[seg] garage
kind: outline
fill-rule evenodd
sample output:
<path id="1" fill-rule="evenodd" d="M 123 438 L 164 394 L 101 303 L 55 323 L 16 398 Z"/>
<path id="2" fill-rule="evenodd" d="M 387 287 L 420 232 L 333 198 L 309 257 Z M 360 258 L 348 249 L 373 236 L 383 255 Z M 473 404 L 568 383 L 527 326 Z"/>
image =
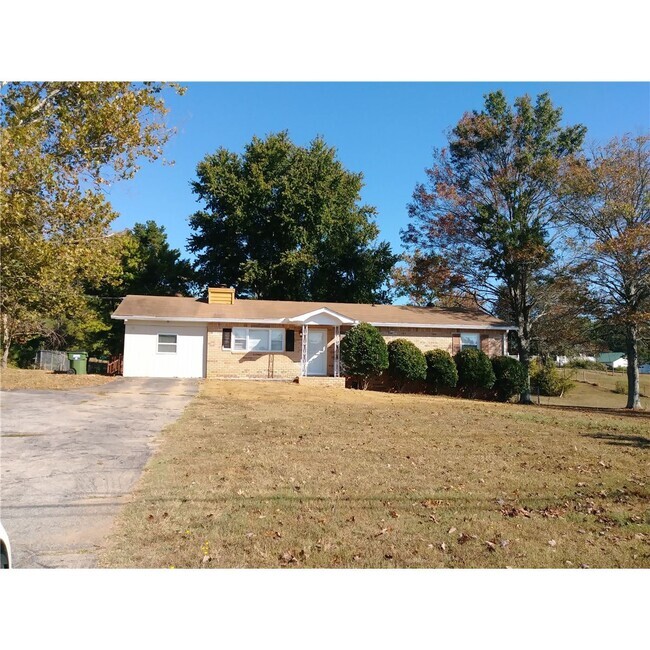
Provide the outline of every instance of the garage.
<path id="1" fill-rule="evenodd" d="M 206 325 L 179 324 L 168 321 L 147 322 L 127 320 L 125 327 L 124 364 L 123 376 L 138 377 L 200 378 L 205 377 L 205 367 Z"/>

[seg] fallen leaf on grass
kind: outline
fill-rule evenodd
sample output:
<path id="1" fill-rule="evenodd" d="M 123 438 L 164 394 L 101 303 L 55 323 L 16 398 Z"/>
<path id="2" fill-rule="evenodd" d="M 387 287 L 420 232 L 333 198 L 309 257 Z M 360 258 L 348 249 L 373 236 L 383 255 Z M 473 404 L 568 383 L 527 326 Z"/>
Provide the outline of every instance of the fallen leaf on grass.
<path id="1" fill-rule="evenodd" d="M 530 511 L 525 508 L 521 507 L 517 507 L 505 508 L 505 507 L 501 509 L 502 515 L 509 517 L 513 517 L 522 516 L 530 519 L 531 514 Z"/>
<path id="2" fill-rule="evenodd" d="M 291 553 L 289 552 L 283 552 L 279 557 L 279 559 L 283 562 L 287 564 L 297 564 L 298 562 L 297 558 Z"/>
<path id="3" fill-rule="evenodd" d="M 447 547 L 444 541 L 440 545 L 441 550 L 446 553 Z"/>
<path id="4" fill-rule="evenodd" d="M 556 540 L 549 540 L 548 543 L 549 546 L 554 547 L 558 544 L 557 543 Z"/>
<path id="5" fill-rule="evenodd" d="M 488 550 L 492 552 L 496 551 L 496 545 L 494 542 L 486 540 L 485 543 L 487 547 Z"/>
<path id="6" fill-rule="evenodd" d="M 458 530 L 454 527 L 451 527 L 448 531 L 448 534 L 452 534 Z"/>
<path id="7" fill-rule="evenodd" d="M 389 513 L 392 518 L 399 518 L 400 516 L 398 512 L 394 511 L 390 511 Z"/>

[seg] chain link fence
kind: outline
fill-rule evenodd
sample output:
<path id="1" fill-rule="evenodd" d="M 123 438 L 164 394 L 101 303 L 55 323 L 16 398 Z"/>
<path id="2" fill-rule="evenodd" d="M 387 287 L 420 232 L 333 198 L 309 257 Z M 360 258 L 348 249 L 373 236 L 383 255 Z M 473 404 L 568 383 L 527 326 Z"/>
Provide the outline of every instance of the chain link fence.
<path id="1" fill-rule="evenodd" d="M 66 372 L 70 369 L 70 365 L 66 351 L 38 350 L 34 360 L 34 367 L 38 369 L 47 370 L 57 372 Z"/>

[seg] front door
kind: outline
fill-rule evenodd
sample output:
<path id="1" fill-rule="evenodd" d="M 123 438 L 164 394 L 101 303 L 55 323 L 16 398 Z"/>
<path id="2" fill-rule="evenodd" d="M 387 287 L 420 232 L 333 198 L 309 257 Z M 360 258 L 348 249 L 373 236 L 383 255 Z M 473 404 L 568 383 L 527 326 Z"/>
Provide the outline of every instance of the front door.
<path id="1" fill-rule="evenodd" d="M 322 329 L 311 329 L 310 327 L 308 334 L 307 359 L 307 375 L 314 376 L 325 376 L 327 373 L 327 356 L 326 345 L 327 341 L 326 330 Z"/>

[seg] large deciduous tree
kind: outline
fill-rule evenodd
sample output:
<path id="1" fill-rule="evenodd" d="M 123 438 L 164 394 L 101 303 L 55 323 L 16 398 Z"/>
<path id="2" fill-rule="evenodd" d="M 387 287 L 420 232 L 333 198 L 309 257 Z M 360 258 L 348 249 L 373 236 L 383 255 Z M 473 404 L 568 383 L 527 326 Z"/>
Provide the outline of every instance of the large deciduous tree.
<path id="1" fill-rule="evenodd" d="M 126 248 L 122 260 L 123 277 L 119 290 L 124 294 L 171 296 L 178 294 L 185 296 L 192 295 L 194 287 L 194 272 L 190 262 L 181 258 L 181 251 L 170 247 L 164 226 L 160 226 L 153 219 L 143 223 L 137 223 L 125 235 L 131 238 L 131 245 Z"/>
<path id="2" fill-rule="evenodd" d="M 306 147 L 294 145 L 286 131 L 251 140 L 241 155 L 222 148 L 199 163 L 193 190 L 205 207 L 190 217 L 190 225 L 194 231 L 189 240 L 189 250 L 196 253 L 199 280 L 205 285 L 226 284 L 235 288 L 239 296 L 266 299 L 309 300 L 334 300 L 350 302 L 384 302 L 388 299 L 387 282 L 396 259 L 386 242 L 377 243 L 378 229 L 374 221 L 375 208 L 360 204 L 360 194 L 363 184 L 362 174 L 347 171 L 336 157 L 336 151 L 318 137 Z"/>
<path id="3" fill-rule="evenodd" d="M 562 110 L 553 106 L 548 94 L 539 95 L 534 104 L 528 96 L 518 97 L 510 107 L 502 91 L 486 94 L 483 110 L 465 114 L 448 135 L 449 147 L 434 152 L 434 165 L 426 170 L 427 182 L 417 185 L 409 208 L 410 224 L 402 234 L 403 242 L 416 258 L 432 258 L 436 273 L 427 277 L 434 282 L 436 275 L 463 295 L 471 295 L 482 308 L 493 311 L 495 303 L 504 294 L 517 328 L 520 360 L 528 370 L 531 338 L 531 315 L 536 307 L 531 286 L 540 279 L 553 260 L 553 239 L 557 213 L 560 179 L 567 164 L 581 148 L 586 130 L 582 125 L 561 127 Z M 531 402 L 528 387 L 521 396 L 522 402 Z"/>
<path id="4" fill-rule="evenodd" d="M 0 100 L 1 145 L 0 150 L 0 213 L 2 220 L 0 243 L 2 294 L 0 305 L 2 362 L 5 366 L 11 344 L 50 332 L 52 322 L 84 317 L 88 307 L 85 296 L 87 288 L 119 275 L 119 246 L 110 236 L 109 225 L 117 215 L 105 199 L 104 189 L 115 181 L 131 178 L 136 172 L 142 159 L 155 160 L 161 156 L 164 145 L 172 131 L 165 124 L 166 107 L 161 93 L 165 84 L 116 82 L 45 82 L 41 83 L 9 83 L 2 86 Z"/>
<path id="5" fill-rule="evenodd" d="M 647 333 L 650 313 L 650 135 L 635 136 L 616 138 L 603 147 L 595 148 L 589 157 L 577 161 L 566 181 L 567 198 L 564 207 L 567 220 L 575 230 L 574 246 L 578 254 L 580 271 L 599 307 L 597 315 L 624 330 L 627 360 L 628 394 L 627 408 L 640 409 L 638 360 L 639 356 L 639 338 L 644 329 Z"/>

